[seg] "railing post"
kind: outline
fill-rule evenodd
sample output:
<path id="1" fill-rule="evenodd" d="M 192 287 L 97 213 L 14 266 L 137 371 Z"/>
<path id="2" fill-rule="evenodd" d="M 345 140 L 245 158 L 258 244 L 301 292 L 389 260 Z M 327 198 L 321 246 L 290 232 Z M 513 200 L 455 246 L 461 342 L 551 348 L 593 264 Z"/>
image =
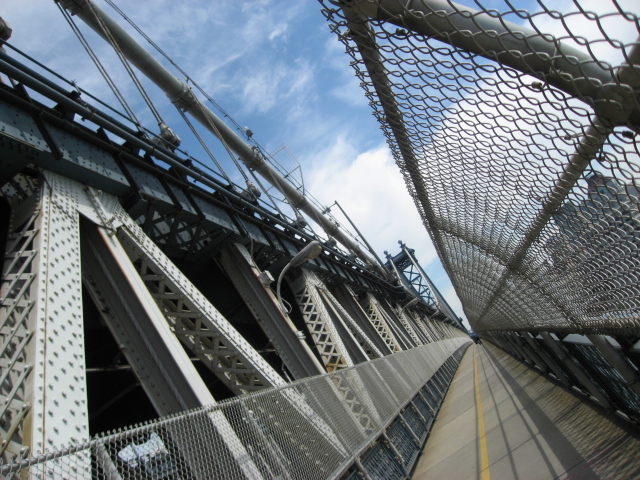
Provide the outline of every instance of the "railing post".
<path id="1" fill-rule="evenodd" d="M 602 406 L 608 410 L 612 408 L 610 402 L 600 390 L 597 385 L 593 383 L 583 370 L 571 359 L 563 347 L 547 332 L 540 332 L 543 339 L 553 352 L 567 367 L 576 377 L 584 387 L 588 389 L 592 396 L 597 399 Z"/>
<path id="2" fill-rule="evenodd" d="M 630 389 L 632 389 L 636 394 L 640 395 L 640 375 L 604 336 L 592 334 L 587 336 L 601 354 L 614 368 L 617 372 L 624 380 Z"/>
<path id="3" fill-rule="evenodd" d="M 542 361 L 548 365 L 548 366 L 556 376 L 566 387 L 570 387 L 570 382 L 562 370 L 557 366 L 555 362 L 542 348 L 536 341 L 529 332 L 524 331 L 522 334 L 526 341 L 531 347 L 535 353 Z"/>

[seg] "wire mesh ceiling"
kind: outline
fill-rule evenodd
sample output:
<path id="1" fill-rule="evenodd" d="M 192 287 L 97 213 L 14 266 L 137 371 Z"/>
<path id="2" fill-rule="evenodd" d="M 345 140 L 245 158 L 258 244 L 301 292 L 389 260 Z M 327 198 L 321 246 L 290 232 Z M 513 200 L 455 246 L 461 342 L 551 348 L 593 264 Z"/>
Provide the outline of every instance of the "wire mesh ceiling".
<path id="1" fill-rule="evenodd" d="M 353 59 L 351 63 L 389 143 L 410 192 L 475 330 L 538 330 L 607 333 L 640 331 L 640 166 L 637 135 L 640 131 L 640 58 L 638 4 L 633 2 L 574 2 L 564 11 L 555 11 L 559 2 L 526 2 L 519 10 L 506 0 L 502 11 L 492 10 L 475 1 L 475 10 L 444 0 L 358 0 L 346 3 L 321 0 L 325 16 Z"/>

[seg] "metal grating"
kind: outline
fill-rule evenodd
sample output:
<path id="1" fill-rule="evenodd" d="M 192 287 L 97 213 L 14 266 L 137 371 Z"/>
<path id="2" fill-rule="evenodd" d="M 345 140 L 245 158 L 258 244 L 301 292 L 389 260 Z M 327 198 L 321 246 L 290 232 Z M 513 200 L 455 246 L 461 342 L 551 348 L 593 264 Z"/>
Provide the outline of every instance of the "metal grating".
<path id="1" fill-rule="evenodd" d="M 580 359 L 582 364 L 587 366 L 587 370 L 598 379 L 609 392 L 610 397 L 616 399 L 623 411 L 637 416 L 640 411 L 640 395 L 633 391 L 610 364 L 599 353 L 595 347 L 587 345 L 573 344 L 567 344 L 568 347 L 576 357 Z"/>
<path id="2" fill-rule="evenodd" d="M 404 418 L 414 433 L 420 438 L 426 433 L 427 429 L 426 425 L 422 421 L 418 413 L 410 406 L 402 412 L 403 419 Z"/>
<path id="3" fill-rule="evenodd" d="M 282 387 L 262 390 L 228 400 L 212 406 L 181 413 L 113 434 L 109 434 L 54 452 L 46 452 L 14 464 L 0 465 L 0 477 L 13 479 L 60 478 L 70 479 L 87 478 L 105 479 L 158 478 L 278 478 L 299 479 L 330 478 L 345 472 L 358 456 L 367 450 L 444 361 L 460 348 L 469 345 L 468 339 L 458 338 L 434 343 L 321 376 L 304 379 Z M 389 474 L 403 474 L 392 453 L 378 443 L 363 460 L 369 472 L 380 472 L 387 468 Z M 368 418 L 376 419 L 376 430 L 368 431 L 359 427 L 358 416 L 364 412 Z M 345 388 L 351 388 L 349 394 L 358 397 L 359 412 L 352 410 L 345 400 Z M 383 380 L 391 376 L 402 379 L 394 387 L 393 396 Z M 411 420 L 423 435 L 425 429 L 416 413 L 411 409 Z M 91 472 L 84 470 L 81 460 L 91 454 Z M 314 415 L 309 415 L 305 405 L 312 407 Z M 376 478 L 396 478 L 385 475 Z"/>
<path id="4" fill-rule="evenodd" d="M 552 0 L 541 0 L 527 10 L 514 2 L 473 1 L 475 10 L 446 0 L 357 0 L 347 3 L 321 0 L 326 18 L 352 58 L 352 64 L 386 136 L 410 192 L 460 298 L 474 330 L 547 330 L 604 333 L 622 329 L 637 332 L 640 328 L 640 158 L 638 147 L 640 64 L 638 5 L 633 1 L 574 2 L 562 12 Z"/>

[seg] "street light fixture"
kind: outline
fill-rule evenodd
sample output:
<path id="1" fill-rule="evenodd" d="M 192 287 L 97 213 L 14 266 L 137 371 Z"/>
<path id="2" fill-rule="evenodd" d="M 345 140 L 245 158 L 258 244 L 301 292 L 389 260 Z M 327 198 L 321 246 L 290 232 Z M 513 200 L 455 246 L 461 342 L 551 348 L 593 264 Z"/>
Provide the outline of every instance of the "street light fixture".
<path id="1" fill-rule="evenodd" d="M 401 314 L 407 308 L 415 305 L 420 301 L 420 297 L 416 297 L 414 298 L 401 308 L 400 313 Z"/>
<path id="2" fill-rule="evenodd" d="M 312 241 L 293 257 L 289 263 L 282 270 L 278 278 L 276 291 L 280 309 L 286 314 L 290 313 L 285 308 L 283 304 L 280 291 L 281 289 L 281 283 L 282 279 L 289 268 L 299 266 L 309 260 L 314 259 L 322 253 L 323 248 L 319 241 Z"/>

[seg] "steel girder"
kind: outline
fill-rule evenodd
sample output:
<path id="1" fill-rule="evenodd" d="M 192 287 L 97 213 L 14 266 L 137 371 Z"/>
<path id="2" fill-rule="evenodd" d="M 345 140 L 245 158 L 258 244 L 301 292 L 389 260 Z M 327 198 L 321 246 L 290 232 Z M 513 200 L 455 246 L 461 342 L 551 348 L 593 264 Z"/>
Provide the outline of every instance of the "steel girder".
<path id="1" fill-rule="evenodd" d="M 164 314 L 174 333 L 182 342 L 193 353 L 236 394 L 266 387 L 282 385 L 286 383 L 282 378 L 193 285 L 187 278 L 155 244 L 122 208 L 116 198 L 102 194 L 94 194 L 90 197 L 101 208 L 95 208 L 96 212 L 104 211 L 103 215 L 107 220 L 106 228 L 118 229 L 116 235 L 138 274 Z"/>
<path id="2" fill-rule="evenodd" d="M 395 335 L 390 328 L 386 315 L 382 313 L 378 307 L 378 303 L 374 296 L 369 292 L 364 299 L 363 303 L 363 307 L 371 323 L 378 333 L 391 350 L 394 353 L 403 350 L 398 341 Z"/>
<path id="3" fill-rule="evenodd" d="M 327 372 L 355 365 L 352 357 L 341 337 L 338 327 L 332 318 L 323 302 L 317 288 L 323 286 L 309 270 L 299 269 L 299 275 L 290 284 L 303 317 L 305 323 Z M 356 344 L 355 339 L 351 338 L 354 344 Z"/>
<path id="4" fill-rule="evenodd" d="M 0 423 L 2 450 L 20 457 L 29 451 L 40 452 L 58 445 L 83 439 L 88 436 L 88 416 L 85 372 L 82 303 L 82 285 L 80 279 L 80 239 L 76 197 L 69 194 L 68 185 L 59 179 L 52 177 L 40 184 L 40 190 L 30 199 L 13 210 L 2 281 L 2 304 L 0 308 Z M 78 469 L 90 469 L 89 458 L 78 458 Z"/>

